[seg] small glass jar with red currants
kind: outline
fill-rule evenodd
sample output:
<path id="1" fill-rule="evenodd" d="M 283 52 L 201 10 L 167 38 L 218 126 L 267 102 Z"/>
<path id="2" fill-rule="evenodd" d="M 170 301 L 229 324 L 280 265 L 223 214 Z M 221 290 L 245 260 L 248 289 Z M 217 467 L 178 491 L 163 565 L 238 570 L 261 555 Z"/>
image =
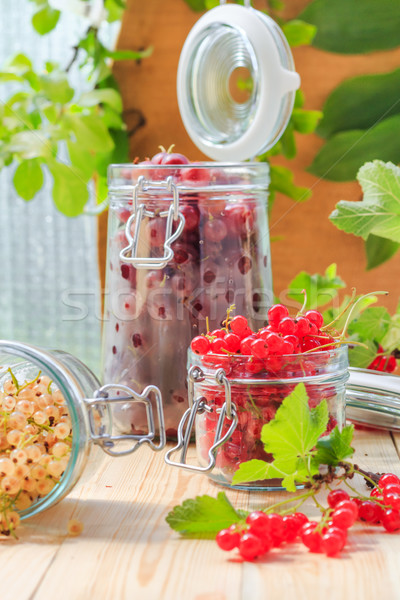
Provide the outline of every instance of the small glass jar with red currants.
<path id="1" fill-rule="evenodd" d="M 212 329 L 220 327 L 228 305 L 234 302 L 238 311 L 248 316 L 250 325 L 257 328 L 264 323 L 272 298 L 267 202 L 270 171 L 265 163 L 191 163 L 181 154 L 163 151 L 139 164 L 110 166 L 109 173 L 110 207 L 109 214 L 106 308 L 104 329 L 103 382 L 115 382 L 139 389 L 152 383 L 161 389 L 163 398 L 167 436 L 176 438 L 178 424 L 188 405 L 185 369 L 187 350 L 191 340 L 206 328 L 206 318 Z M 140 407 L 132 407 L 120 413 L 122 430 L 139 434 L 145 430 L 146 414 Z"/>
<path id="2" fill-rule="evenodd" d="M 263 426 L 271 421 L 284 400 L 300 382 L 305 384 L 310 409 L 327 400 L 329 420 L 325 436 L 337 425 L 341 429 L 345 422 L 345 405 L 346 383 L 349 377 L 347 346 L 341 344 L 323 329 L 322 315 L 318 311 L 312 310 L 293 318 L 289 316 L 287 308 L 281 305 L 273 305 L 268 312 L 269 325 L 254 332 L 245 316 L 239 315 L 230 320 L 229 313 L 223 327 L 192 339 L 188 357 L 188 382 L 190 407 L 180 424 L 178 445 L 167 452 L 166 459 L 168 464 L 206 473 L 215 481 L 223 485 L 231 486 L 233 476 L 242 463 L 254 459 L 271 462 L 273 457 L 265 452 L 261 434 Z M 231 487 L 239 489 L 273 490 L 281 489 L 281 479 L 269 479 Z M 195 429 L 198 466 L 186 464 L 186 454 L 192 430 Z M 172 457 L 179 450 L 182 454 L 178 463 Z"/>

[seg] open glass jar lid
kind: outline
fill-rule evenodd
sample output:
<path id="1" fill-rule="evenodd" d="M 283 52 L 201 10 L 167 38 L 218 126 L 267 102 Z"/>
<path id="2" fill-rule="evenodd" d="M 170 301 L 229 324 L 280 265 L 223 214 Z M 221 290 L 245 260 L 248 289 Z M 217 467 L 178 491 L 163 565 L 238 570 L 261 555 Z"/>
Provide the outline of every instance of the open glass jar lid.
<path id="1" fill-rule="evenodd" d="M 265 14 L 252 8 L 247 0 L 244 6 L 224 3 L 207 12 L 192 28 L 182 49 L 178 70 L 177 83 L 178 102 L 183 122 L 190 137 L 202 152 L 215 160 L 224 161 L 246 160 L 271 148 L 281 136 L 287 125 L 294 104 L 295 90 L 300 86 L 300 76 L 295 72 L 292 55 L 284 34 L 275 22 Z"/>

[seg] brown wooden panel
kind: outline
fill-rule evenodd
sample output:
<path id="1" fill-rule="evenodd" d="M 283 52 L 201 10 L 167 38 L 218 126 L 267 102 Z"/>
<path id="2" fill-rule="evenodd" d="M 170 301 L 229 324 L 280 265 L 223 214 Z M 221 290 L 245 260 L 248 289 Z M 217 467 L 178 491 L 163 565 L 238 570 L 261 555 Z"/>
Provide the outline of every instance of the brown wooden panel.
<path id="1" fill-rule="evenodd" d="M 365 258 L 362 241 L 355 237 L 341 233 L 329 222 L 328 216 L 339 199 L 360 199 L 360 189 L 356 183 L 337 184 L 317 179 L 304 171 L 323 142 L 316 135 L 298 136 L 298 155 L 294 161 L 276 160 L 281 164 L 285 164 L 293 170 L 297 184 L 310 186 L 313 190 L 313 198 L 305 204 L 297 205 L 285 197 L 278 197 L 271 217 L 271 235 L 284 237 L 284 241 L 274 242 L 272 248 L 275 289 L 278 293 L 285 288 L 292 277 L 303 269 L 314 272 L 323 270 L 332 262 L 337 262 L 339 272 L 349 285 L 355 285 L 360 292 L 381 289 L 391 290 L 387 303 L 393 309 L 400 294 L 400 255 L 385 265 L 370 272 L 365 272 Z M 130 0 L 119 39 L 119 48 L 154 47 L 153 55 L 139 64 L 130 61 L 117 63 L 114 70 L 121 87 L 129 128 L 134 130 L 143 115 L 145 122 L 131 138 L 131 155 L 143 158 L 156 152 L 159 144 L 167 145 L 175 143 L 178 151 L 185 153 L 195 161 L 203 157 L 189 139 L 182 125 L 176 100 L 175 81 L 180 50 L 187 34 L 199 15 L 191 11 L 183 0 L 145 0 Z M 340 81 L 357 74 L 388 71 L 400 65 L 400 50 L 357 56 L 345 56 L 326 53 L 313 48 L 297 48 L 294 53 L 297 68 L 301 76 L 308 108 L 321 108 L 328 95 Z M 291 0 L 286 3 L 286 14 L 292 18 L 307 4 L 307 0 Z M 104 240 L 100 240 L 101 248 L 105 247 Z M 255 2 L 255 6 L 262 6 L 263 2 Z"/>

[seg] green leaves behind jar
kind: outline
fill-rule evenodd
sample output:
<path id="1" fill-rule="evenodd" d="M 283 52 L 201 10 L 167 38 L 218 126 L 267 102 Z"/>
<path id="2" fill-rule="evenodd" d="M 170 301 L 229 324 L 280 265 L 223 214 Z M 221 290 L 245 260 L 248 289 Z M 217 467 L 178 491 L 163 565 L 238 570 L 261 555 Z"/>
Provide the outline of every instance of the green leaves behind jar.
<path id="1" fill-rule="evenodd" d="M 357 177 L 364 194 L 362 202 L 340 201 L 330 217 L 331 221 L 341 230 L 362 237 L 367 243 L 368 267 L 372 268 L 391 257 L 400 247 L 400 168 L 392 163 L 385 163 L 378 160 L 365 164 L 359 171 Z M 370 241 L 369 236 L 373 236 Z"/>
<path id="2" fill-rule="evenodd" d="M 400 17 L 400 3 L 396 0 L 313 0 L 300 15 L 301 19 L 315 26 L 317 31 L 313 41 L 314 46 L 326 51 L 344 54 L 357 54 L 394 48 L 399 45 Z"/>

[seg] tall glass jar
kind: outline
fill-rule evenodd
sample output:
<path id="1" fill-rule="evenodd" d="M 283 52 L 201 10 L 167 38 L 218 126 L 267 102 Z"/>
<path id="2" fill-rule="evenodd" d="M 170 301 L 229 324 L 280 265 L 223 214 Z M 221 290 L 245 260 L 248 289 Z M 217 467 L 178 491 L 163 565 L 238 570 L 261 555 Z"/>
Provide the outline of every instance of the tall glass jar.
<path id="1" fill-rule="evenodd" d="M 104 328 L 103 379 L 139 388 L 150 383 L 157 385 L 162 392 L 167 435 L 175 437 L 179 421 L 187 406 L 187 390 L 185 372 L 187 348 L 192 338 L 205 331 L 207 318 L 210 330 L 220 327 L 229 305 L 234 304 L 238 312 L 247 316 L 252 327 L 261 327 L 272 299 L 272 290 L 267 205 L 269 174 L 268 166 L 263 163 L 240 163 L 236 164 L 198 163 L 194 164 L 162 166 L 151 164 L 110 166 L 109 173 L 110 207 L 109 214 L 106 307 Z M 140 407 L 134 407 L 121 418 L 124 430 L 140 433 L 144 426 L 144 414 Z"/>
<path id="2" fill-rule="evenodd" d="M 100 448 L 107 454 L 117 457 L 132 453 L 141 446 L 147 444 L 154 450 L 161 450 L 165 443 L 161 397 L 159 391 L 151 385 L 140 394 L 135 392 L 124 386 L 112 384 L 101 387 L 98 380 L 88 367 L 75 357 L 62 351 L 49 352 L 28 344 L 0 340 L 0 393 L 11 379 L 19 385 L 7 391 L 18 403 L 20 390 L 26 388 L 26 382 L 36 382 L 39 389 L 40 379 L 46 376 L 47 392 L 37 391 L 36 396 L 43 394 L 43 400 L 55 391 L 60 391 L 68 411 L 70 427 L 70 457 L 58 483 L 48 493 L 41 495 L 36 494 L 30 506 L 19 511 L 21 518 L 30 517 L 54 505 L 67 495 L 79 481 L 83 481 L 95 472 L 103 455 Z M 148 421 L 145 434 L 141 436 L 123 435 L 116 429 L 114 419 L 114 407 L 122 405 L 123 409 L 134 403 L 145 404 Z M 53 436 L 58 434 L 51 421 L 43 424 L 43 429 Z M 5 444 L 9 449 L 25 448 L 27 443 L 24 438 L 16 445 Z M 2 421 L 6 433 L 9 427 L 3 406 Z M 159 441 L 155 442 L 155 421 L 161 434 Z M 35 427 L 35 420 L 28 415 L 27 421 L 30 427 Z M 151 397 L 157 409 L 156 419 L 152 411 Z M 6 456 L 2 439 L 1 450 L 1 459 Z M 35 443 L 35 435 L 27 434 L 32 439 L 31 444 Z"/>
<path id="3" fill-rule="evenodd" d="M 191 407 L 183 418 L 180 427 L 180 437 L 178 445 L 167 452 L 165 460 L 168 464 L 206 473 L 216 482 L 231 487 L 233 476 L 242 463 L 254 459 L 271 462 L 274 458 L 265 452 L 261 436 L 262 427 L 273 419 L 282 402 L 294 389 L 297 384 L 304 383 L 307 394 L 309 407 L 314 408 L 323 400 L 327 401 L 329 420 L 324 435 L 328 434 L 336 425 L 341 429 L 345 422 L 345 406 L 346 382 L 349 378 L 347 347 L 343 346 L 333 350 L 294 355 L 272 356 L 260 361 L 248 356 L 236 355 L 227 356 L 209 355 L 200 356 L 189 350 L 188 365 L 189 400 Z M 240 489 L 269 490 L 282 489 L 280 479 L 268 479 L 232 487 Z M 186 454 L 192 428 L 195 429 L 198 466 L 186 464 Z M 176 463 L 172 457 L 177 451 L 181 451 L 180 460 Z"/>

